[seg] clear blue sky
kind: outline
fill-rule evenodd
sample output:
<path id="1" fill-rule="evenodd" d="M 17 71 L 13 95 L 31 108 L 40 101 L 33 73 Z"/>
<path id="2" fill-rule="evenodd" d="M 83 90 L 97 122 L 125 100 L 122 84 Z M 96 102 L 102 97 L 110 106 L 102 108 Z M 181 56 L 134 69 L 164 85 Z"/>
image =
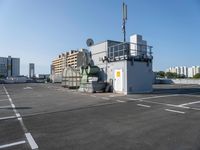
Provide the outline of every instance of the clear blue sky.
<path id="1" fill-rule="evenodd" d="M 20 57 L 21 61 L 21 74 L 28 75 L 28 63 L 33 62 L 36 66 L 36 73 L 49 73 L 52 59 L 56 57 L 62 52 L 72 49 L 81 48 L 86 48 L 85 40 L 89 37 L 93 38 L 95 42 L 103 41 L 107 39 L 116 40 L 123 40 L 121 29 L 121 10 L 122 0 L 0 0 L 0 56 L 6 56 L 10 55 L 14 57 Z M 169 66 L 184 65 L 189 66 L 196 65 L 200 65 L 200 0 L 125 0 L 128 6 L 127 38 L 134 33 L 141 34 L 148 42 L 148 44 L 153 46 L 154 58 L 154 70 L 164 70 Z"/>

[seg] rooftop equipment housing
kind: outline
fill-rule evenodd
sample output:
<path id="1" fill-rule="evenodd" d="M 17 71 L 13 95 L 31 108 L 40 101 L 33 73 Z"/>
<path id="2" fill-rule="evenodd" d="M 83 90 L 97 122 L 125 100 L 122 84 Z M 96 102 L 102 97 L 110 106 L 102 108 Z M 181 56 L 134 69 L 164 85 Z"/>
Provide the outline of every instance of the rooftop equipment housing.
<path id="1" fill-rule="evenodd" d="M 151 92 L 152 90 L 153 77 L 152 64 L 153 57 L 152 56 L 152 46 L 148 46 L 146 41 L 143 40 L 141 35 L 134 35 L 130 37 L 130 42 L 124 42 L 112 41 L 108 40 L 104 42 L 97 44 L 92 45 L 90 48 L 92 54 L 92 58 L 95 65 L 99 67 L 101 71 L 99 75 L 100 75 L 101 80 L 108 83 L 108 85 L 112 87 L 114 92 L 119 93 L 127 94 L 132 93 L 140 93 Z"/>

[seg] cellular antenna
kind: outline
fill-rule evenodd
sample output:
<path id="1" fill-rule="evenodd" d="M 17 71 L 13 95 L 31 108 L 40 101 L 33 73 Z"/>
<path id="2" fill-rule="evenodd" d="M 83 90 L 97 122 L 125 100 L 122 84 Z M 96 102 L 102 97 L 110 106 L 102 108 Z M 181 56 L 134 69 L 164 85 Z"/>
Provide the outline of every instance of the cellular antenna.
<path id="1" fill-rule="evenodd" d="M 123 20 L 122 29 L 124 36 L 124 42 L 126 42 L 126 28 L 127 14 L 127 5 L 123 2 L 122 12 L 123 16 Z"/>

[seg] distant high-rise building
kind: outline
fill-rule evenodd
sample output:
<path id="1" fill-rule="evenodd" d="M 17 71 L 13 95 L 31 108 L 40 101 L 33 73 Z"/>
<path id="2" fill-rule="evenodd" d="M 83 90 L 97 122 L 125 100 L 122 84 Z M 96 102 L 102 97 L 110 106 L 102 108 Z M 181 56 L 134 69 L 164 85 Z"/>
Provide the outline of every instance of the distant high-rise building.
<path id="1" fill-rule="evenodd" d="M 189 67 L 188 70 L 188 77 L 190 78 L 194 76 L 193 72 L 193 68 L 191 67 Z"/>
<path id="2" fill-rule="evenodd" d="M 19 76 L 20 74 L 20 59 L 18 58 L 13 58 L 10 56 L 6 57 L 0 57 L 0 75 L 6 77 L 15 76 Z"/>
<path id="3" fill-rule="evenodd" d="M 30 63 L 29 66 L 29 78 L 34 78 L 35 76 L 35 67 L 34 63 Z"/>
<path id="4" fill-rule="evenodd" d="M 63 53 L 58 56 L 58 58 L 57 58 L 52 61 L 51 68 L 51 78 L 53 81 L 54 82 L 61 82 L 62 76 L 63 71 L 66 66 L 71 66 L 69 67 L 76 68 L 77 66 L 77 58 L 79 51 L 77 50 L 71 50 L 71 51 Z"/>
<path id="5" fill-rule="evenodd" d="M 170 72 L 175 73 L 178 75 L 179 75 L 192 78 L 193 77 L 198 73 L 200 73 L 200 66 L 194 66 L 190 67 L 183 66 L 179 67 L 171 67 L 168 69 L 166 69 L 166 72 Z"/>

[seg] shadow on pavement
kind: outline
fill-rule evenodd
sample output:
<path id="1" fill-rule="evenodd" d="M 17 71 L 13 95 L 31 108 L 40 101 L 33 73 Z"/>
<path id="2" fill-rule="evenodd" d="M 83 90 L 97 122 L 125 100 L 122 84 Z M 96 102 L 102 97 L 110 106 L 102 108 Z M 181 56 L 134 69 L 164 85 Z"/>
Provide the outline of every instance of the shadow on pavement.
<path id="1" fill-rule="evenodd" d="M 32 109 L 32 107 L 15 107 L 15 109 Z M 13 109 L 11 106 L 10 107 L 0 108 L 1 109 Z"/>

